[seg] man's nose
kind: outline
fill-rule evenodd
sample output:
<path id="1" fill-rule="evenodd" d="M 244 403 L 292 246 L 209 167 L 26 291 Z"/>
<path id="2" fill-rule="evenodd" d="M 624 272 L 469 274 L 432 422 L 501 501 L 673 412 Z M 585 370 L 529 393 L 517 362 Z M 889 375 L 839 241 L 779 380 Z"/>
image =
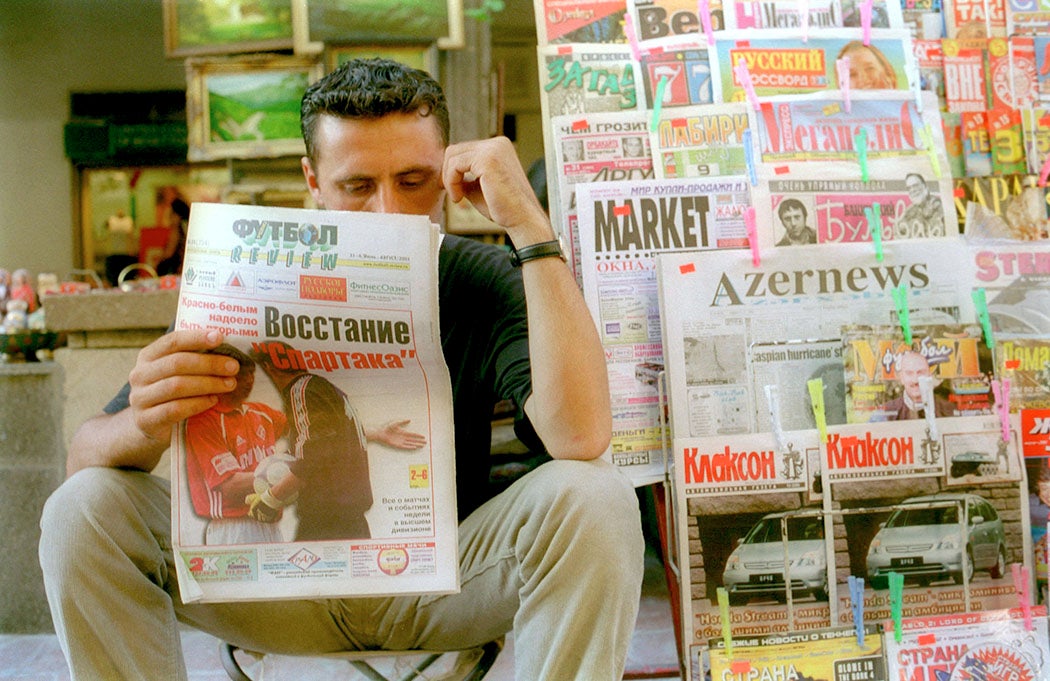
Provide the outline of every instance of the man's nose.
<path id="1" fill-rule="evenodd" d="M 401 213 L 401 199 L 399 194 L 392 186 L 381 185 L 373 195 L 369 208 L 370 211 L 380 213 Z"/>

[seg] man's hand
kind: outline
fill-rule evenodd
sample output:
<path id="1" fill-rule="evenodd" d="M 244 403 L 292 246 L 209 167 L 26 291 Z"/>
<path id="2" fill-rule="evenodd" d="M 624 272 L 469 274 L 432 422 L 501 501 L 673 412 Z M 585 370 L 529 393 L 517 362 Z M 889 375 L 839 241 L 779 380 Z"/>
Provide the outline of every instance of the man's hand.
<path id="1" fill-rule="evenodd" d="M 275 522 L 280 519 L 283 504 L 267 490 L 260 494 L 254 493 L 250 494 L 245 497 L 245 504 L 249 507 L 248 514 L 252 519 L 265 523 L 270 523 Z"/>
<path id="2" fill-rule="evenodd" d="M 412 432 L 405 427 L 411 422 L 407 420 L 390 421 L 374 430 L 366 429 L 365 433 L 368 440 L 384 444 L 392 448 L 406 450 L 416 450 L 426 445 L 426 438 L 423 434 Z"/>
<path id="3" fill-rule="evenodd" d="M 219 345 L 224 338 L 216 331 L 176 331 L 165 335 L 144 348 L 139 354 L 136 364 L 129 376 L 131 391 L 129 399 L 135 425 L 148 438 L 168 444 L 171 430 L 178 422 L 211 408 L 216 402 L 219 394 L 230 392 L 236 385 L 235 377 L 239 369 L 239 363 L 230 357 L 202 353 Z"/>
<path id="4" fill-rule="evenodd" d="M 484 215 L 507 230 L 508 235 L 516 248 L 553 239 L 554 235 L 546 215 L 529 182 L 512 143 L 505 136 L 450 145 L 446 150 L 442 177 L 447 193 L 454 203 L 466 198 Z"/>
<path id="5" fill-rule="evenodd" d="M 212 407 L 220 394 L 234 390 L 238 363 L 229 357 L 203 353 L 218 346 L 224 338 L 216 331 L 186 330 L 166 334 L 141 350 L 128 379 L 130 387 L 129 408 L 113 414 L 100 414 L 83 423 L 71 440 L 67 462 L 67 474 L 71 475 L 81 469 L 95 466 L 132 468 L 148 471 L 153 469 L 170 443 L 172 428 L 180 421 Z"/>

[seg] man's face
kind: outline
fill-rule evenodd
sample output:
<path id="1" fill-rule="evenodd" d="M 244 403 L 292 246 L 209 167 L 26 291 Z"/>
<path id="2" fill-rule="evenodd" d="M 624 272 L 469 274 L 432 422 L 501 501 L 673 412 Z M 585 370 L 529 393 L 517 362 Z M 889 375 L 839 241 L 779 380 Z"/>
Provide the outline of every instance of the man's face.
<path id="1" fill-rule="evenodd" d="M 804 233 L 806 226 L 806 220 L 804 212 L 800 209 L 796 208 L 788 208 L 783 213 L 781 217 L 782 222 L 785 229 L 790 238 L 795 239 L 801 238 Z"/>
<path id="2" fill-rule="evenodd" d="M 374 119 L 350 119 L 324 115 L 318 119 L 315 134 L 315 164 L 304 156 L 302 164 L 308 187 L 317 205 L 325 209 L 427 215 L 434 222 L 440 222 L 444 193 L 441 174 L 444 158 L 444 148 L 438 122 L 431 116 L 397 113 Z"/>
<path id="3" fill-rule="evenodd" d="M 632 157 L 641 157 L 644 153 L 644 146 L 641 137 L 626 137 L 623 141 L 624 152 L 625 156 Z"/>
<path id="4" fill-rule="evenodd" d="M 908 353 L 902 358 L 899 373 L 899 378 L 906 394 L 914 403 L 922 402 L 922 393 L 919 381 L 920 377 L 930 376 L 931 373 L 926 359 L 917 353 Z"/>
<path id="5" fill-rule="evenodd" d="M 906 186 L 910 200 L 914 203 L 921 203 L 926 197 L 928 193 L 928 189 L 925 183 L 921 178 L 914 176 L 908 176 L 906 179 Z"/>

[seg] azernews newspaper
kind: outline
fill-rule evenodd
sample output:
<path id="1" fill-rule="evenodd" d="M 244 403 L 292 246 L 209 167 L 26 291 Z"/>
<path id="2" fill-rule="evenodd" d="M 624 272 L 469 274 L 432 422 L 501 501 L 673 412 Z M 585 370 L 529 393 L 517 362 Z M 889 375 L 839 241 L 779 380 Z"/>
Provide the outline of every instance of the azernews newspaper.
<path id="1" fill-rule="evenodd" d="M 198 203 L 192 209 L 176 325 L 178 329 L 216 329 L 226 336 L 222 351 L 241 361 L 237 388 L 209 410 L 184 422 L 173 437 L 172 475 L 173 533 L 180 590 L 186 602 L 455 592 L 459 589 L 450 378 L 440 348 L 437 308 L 438 230 L 425 217 Z"/>

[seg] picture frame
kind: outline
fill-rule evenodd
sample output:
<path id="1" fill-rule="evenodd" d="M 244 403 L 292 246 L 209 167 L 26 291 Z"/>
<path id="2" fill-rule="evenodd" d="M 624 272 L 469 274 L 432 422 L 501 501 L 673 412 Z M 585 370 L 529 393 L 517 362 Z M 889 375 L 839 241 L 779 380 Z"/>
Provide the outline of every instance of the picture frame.
<path id="1" fill-rule="evenodd" d="M 282 50 L 294 48 L 294 34 L 292 0 L 255 0 L 251 2 L 208 0 L 163 0 L 163 29 L 166 57 L 173 58 Z"/>
<path id="2" fill-rule="evenodd" d="M 435 44 L 354 44 L 352 45 L 332 45 L 327 47 L 325 53 L 326 72 L 330 73 L 350 59 L 378 57 L 391 59 L 411 67 L 425 71 L 433 78 L 438 79 L 438 51 Z"/>
<path id="3" fill-rule="evenodd" d="M 320 60 L 310 57 L 287 55 L 246 55 L 238 57 L 201 57 L 186 59 L 188 148 L 188 161 L 201 161 L 235 158 L 267 158 L 305 154 L 299 124 L 299 109 L 302 95 L 308 85 L 323 76 L 323 65 Z"/>
<path id="4" fill-rule="evenodd" d="M 321 54 L 327 44 L 368 43 L 435 43 L 438 49 L 460 49 L 465 47 L 463 0 L 291 0 L 294 50 L 296 54 Z"/>

